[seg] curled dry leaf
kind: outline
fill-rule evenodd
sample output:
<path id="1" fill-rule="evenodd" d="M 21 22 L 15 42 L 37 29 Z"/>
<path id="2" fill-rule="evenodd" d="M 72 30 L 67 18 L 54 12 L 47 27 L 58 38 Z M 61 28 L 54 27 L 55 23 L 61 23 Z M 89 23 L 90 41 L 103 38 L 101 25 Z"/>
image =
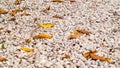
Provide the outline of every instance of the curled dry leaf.
<path id="1" fill-rule="evenodd" d="M 3 57 L 1 59 L 0 57 L 0 62 L 6 61 L 7 59 Z"/>
<path id="2" fill-rule="evenodd" d="M 5 28 L 1 27 L 0 26 L 0 30 L 3 30 Z"/>
<path id="3" fill-rule="evenodd" d="M 33 52 L 34 50 L 35 49 L 26 48 L 28 47 L 21 46 L 21 50 L 25 51 L 26 52 Z"/>
<path id="4" fill-rule="evenodd" d="M 29 39 L 24 40 L 27 42 L 25 43 L 30 43 L 32 41 Z"/>
<path id="5" fill-rule="evenodd" d="M 38 22 L 38 18 L 34 18 L 34 24 L 37 20 Z"/>
<path id="6" fill-rule="evenodd" d="M 50 5 L 48 6 L 42 11 L 47 12 L 49 9 L 50 11 Z"/>
<path id="7" fill-rule="evenodd" d="M 94 54 L 95 53 L 90 53 L 90 57 L 94 60 L 98 60 L 99 58 L 99 56 Z"/>
<path id="8" fill-rule="evenodd" d="M 90 31 L 82 30 L 75 30 L 78 31 L 80 33 L 87 34 L 88 35 L 92 33 Z"/>
<path id="9" fill-rule="evenodd" d="M 64 18 L 58 15 L 54 15 L 53 18 L 63 19 Z"/>
<path id="10" fill-rule="evenodd" d="M 70 0 L 70 2 L 75 2 L 75 0 Z"/>
<path id="11" fill-rule="evenodd" d="M 10 16 L 11 15 L 13 16 L 19 12 L 23 11 L 22 10 L 16 9 L 17 10 L 12 10 L 12 12 L 10 12 Z"/>
<path id="12" fill-rule="evenodd" d="M 38 24 L 38 26 L 45 28 L 50 28 L 54 26 L 56 24 L 52 23 L 48 23 L 44 24 Z"/>
<path id="13" fill-rule="evenodd" d="M 65 0 L 52 0 L 52 2 L 63 2 Z"/>
<path id="14" fill-rule="evenodd" d="M 72 35 L 68 36 L 68 39 L 74 39 L 79 37 L 83 35 L 84 34 L 74 34 L 76 35 Z"/>
<path id="15" fill-rule="evenodd" d="M 82 55 L 85 57 L 85 58 L 89 56 L 90 54 L 90 52 L 88 52 Z"/>
<path id="16" fill-rule="evenodd" d="M 85 58 L 89 56 L 94 60 L 107 61 L 109 64 L 110 62 L 110 58 L 106 58 L 103 56 L 99 56 L 95 54 L 97 51 L 98 50 L 93 50 L 84 54 L 83 55 Z"/>
<path id="17" fill-rule="evenodd" d="M 37 39 L 46 38 L 51 39 L 53 37 L 50 35 L 45 33 L 41 33 L 41 34 L 34 36 L 33 39 Z"/>
<path id="18" fill-rule="evenodd" d="M 109 64 L 110 62 L 110 58 L 106 58 L 106 60 Z"/>
<path id="19" fill-rule="evenodd" d="M 71 58 L 70 57 L 69 55 L 66 55 L 62 57 L 62 60 L 67 59 Z"/>
<path id="20" fill-rule="evenodd" d="M 8 12 L 6 10 L 0 9 L 0 14 L 6 14 Z"/>

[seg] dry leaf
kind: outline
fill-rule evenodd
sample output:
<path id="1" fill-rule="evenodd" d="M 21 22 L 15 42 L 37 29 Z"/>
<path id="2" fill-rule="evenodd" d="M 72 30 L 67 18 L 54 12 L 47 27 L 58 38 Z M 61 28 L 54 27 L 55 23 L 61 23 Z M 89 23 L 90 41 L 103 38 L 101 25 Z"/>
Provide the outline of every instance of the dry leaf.
<path id="1" fill-rule="evenodd" d="M 50 5 L 48 6 L 42 11 L 47 12 L 49 9 L 50 11 Z"/>
<path id="2" fill-rule="evenodd" d="M 106 58 L 106 60 L 109 64 L 110 62 L 110 58 Z"/>
<path id="3" fill-rule="evenodd" d="M 84 34 L 74 34 L 76 35 L 72 35 L 68 36 L 68 39 L 74 39 L 79 37 L 83 35 Z"/>
<path id="4" fill-rule="evenodd" d="M 45 33 L 41 33 L 41 34 L 34 36 L 33 39 L 37 39 L 46 38 L 51 39 L 53 37 L 50 35 Z"/>
<path id="5" fill-rule="evenodd" d="M 70 0 L 70 2 L 75 2 L 75 0 Z"/>
<path id="6" fill-rule="evenodd" d="M 21 46 L 21 50 L 25 51 L 26 52 L 33 52 L 34 50 L 35 49 L 26 48 L 28 47 Z"/>
<path id="7" fill-rule="evenodd" d="M 3 30 L 5 28 L 0 27 L 0 30 Z"/>
<path id="8" fill-rule="evenodd" d="M 50 28 L 54 26 L 56 24 L 52 23 L 48 23 L 44 24 L 38 24 L 38 26 L 45 28 Z"/>
<path id="9" fill-rule="evenodd" d="M 52 0 L 52 2 L 63 2 L 65 0 Z"/>
<path id="10" fill-rule="evenodd" d="M 99 56 L 97 55 L 94 54 L 96 53 L 90 53 L 90 57 L 94 60 L 98 60 L 99 58 Z"/>
<path id="11" fill-rule="evenodd" d="M 8 12 L 6 10 L 0 9 L 0 14 L 6 14 Z"/>
<path id="12" fill-rule="evenodd" d="M 24 40 L 27 42 L 25 43 L 30 43 L 32 41 L 29 39 Z"/>
<path id="13" fill-rule="evenodd" d="M 69 55 L 66 55 L 62 57 L 62 60 L 67 59 L 71 58 L 70 57 Z"/>
<path id="14" fill-rule="evenodd" d="M 85 58 L 89 56 L 90 56 L 90 52 L 88 52 L 82 55 L 85 57 Z"/>
<path id="15" fill-rule="evenodd" d="M 96 53 L 98 51 L 96 49 L 94 50 L 89 51 L 92 53 Z"/>
<path id="16" fill-rule="evenodd" d="M 76 30 L 80 33 L 87 34 L 88 35 L 92 33 L 90 31 L 82 30 Z"/>
<path id="17" fill-rule="evenodd" d="M 10 15 L 14 15 L 13 16 L 19 12 L 23 11 L 21 10 L 17 9 L 16 10 L 12 10 L 12 12 L 10 14 Z"/>
<path id="18" fill-rule="evenodd" d="M 6 61 L 7 59 L 3 57 L 1 59 L 0 57 L 0 62 Z"/>
<path id="19" fill-rule="evenodd" d="M 99 56 L 99 60 L 104 61 L 106 60 L 104 56 Z"/>
<path id="20" fill-rule="evenodd" d="M 54 15 L 53 18 L 56 18 L 63 19 L 63 17 L 56 15 Z"/>
<path id="21" fill-rule="evenodd" d="M 38 22 L 38 18 L 34 18 L 34 24 L 37 20 Z"/>

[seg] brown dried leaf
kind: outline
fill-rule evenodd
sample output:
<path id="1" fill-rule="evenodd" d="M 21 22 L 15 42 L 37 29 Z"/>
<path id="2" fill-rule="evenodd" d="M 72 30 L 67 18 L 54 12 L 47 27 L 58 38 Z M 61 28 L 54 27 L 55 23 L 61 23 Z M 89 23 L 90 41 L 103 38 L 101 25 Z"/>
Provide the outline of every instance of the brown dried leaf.
<path id="1" fill-rule="evenodd" d="M 3 30 L 5 28 L 1 27 L 0 26 L 0 30 Z"/>
<path id="2" fill-rule="evenodd" d="M 70 57 L 69 55 L 66 55 L 62 57 L 62 60 L 67 59 L 71 58 Z"/>
<path id="3" fill-rule="evenodd" d="M 13 16 L 19 12 L 23 11 L 18 9 L 17 9 L 15 10 L 11 10 L 13 11 L 9 14 Z"/>
<path id="4" fill-rule="evenodd" d="M 57 18 L 62 19 L 64 18 L 58 15 L 54 15 L 53 18 Z"/>
<path id="5" fill-rule="evenodd" d="M 104 61 L 107 59 L 103 56 L 99 56 L 99 60 Z"/>
<path id="6" fill-rule="evenodd" d="M 32 41 L 29 39 L 24 40 L 27 42 L 25 43 L 30 43 Z"/>
<path id="7" fill-rule="evenodd" d="M 97 55 L 94 54 L 96 53 L 90 53 L 90 57 L 94 60 L 98 60 L 99 58 L 99 56 Z"/>
<path id="8" fill-rule="evenodd" d="M 7 59 L 3 57 L 1 59 L 0 57 L 0 62 L 6 61 Z"/>
<path id="9" fill-rule="evenodd" d="M 24 0 L 17 0 L 13 3 L 16 5 L 19 5 L 22 1 L 26 1 Z"/>
<path id="10" fill-rule="evenodd" d="M 90 31 L 82 30 L 76 30 L 80 33 L 87 34 L 88 35 L 92 33 Z"/>
<path id="11" fill-rule="evenodd" d="M 34 18 L 34 24 L 37 20 L 38 22 L 38 18 Z"/>
<path id="12" fill-rule="evenodd" d="M 75 0 L 70 0 L 70 2 L 75 2 Z"/>
<path id="13" fill-rule="evenodd" d="M 65 0 L 52 0 L 52 2 L 63 2 Z"/>
<path id="14" fill-rule="evenodd" d="M 106 60 L 109 64 L 110 62 L 110 58 L 106 58 Z"/>
<path id="15" fill-rule="evenodd" d="M 74 39 L 79 37 L 83 35 L 84 34 L 79 34 L 81 33 L 73 35 L 68 36 L 68 39 Z"/>
<path id="16" fill-rule="evenodd" d="M 33 39 L 41 39 L 42 38 L 51 39 L 53 37 L 50 35 L 45 33 L 41 33 L 41 34 L 34 36 Z"/>
<path id="17" fill-rule="evenodd" d="M 6 14 L 8 12 L 6 10 L 0 9 L 0 14 Z"/>
<path id="18" fill-rule="evenodd" d="M 85 58 L 89 56 L 90 56 L 90 52 L 88 52 L 82 55 L 85 57 Z"/>

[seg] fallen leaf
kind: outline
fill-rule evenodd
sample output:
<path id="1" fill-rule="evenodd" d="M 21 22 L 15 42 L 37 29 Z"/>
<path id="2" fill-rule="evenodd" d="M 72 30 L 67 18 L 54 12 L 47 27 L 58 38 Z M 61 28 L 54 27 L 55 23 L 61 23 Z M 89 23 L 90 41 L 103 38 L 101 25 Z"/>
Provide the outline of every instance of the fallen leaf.
<path id="1" fill-rule="evenodd" d="M 104 61 L 107 59 L 103 56 L 99 56 L 99 60 Z"/>
<path id="2" fill-rule="evenodd" d="M 64 18 L 58 15 L 54 15 L 53 18 L 63 19 Z"/>
<path id="3" fill-rule="evenodd" d="M 54 26 L 56 24 L 52 23 L 48 23 L 44 24 L 38 24 L 38 26 L 45 28 L 50 28 Z"/>
<path id="4" fill-rule="evenodd" d="M 46 38 L 51 39 L 53 37 L 50 35 L 45 33 L 41 33 L 41 34 L 34 36 L 33 39 L 37 39 Z"/>
<path id="5" fill-rule="evenodd" d="M 8 12 L 6 10 L 0 9 L 0 14 L 6 14 Z"/>
<path id="6" fill-rule="evenodd" d="M 7 59 L 3 57 L 1 59 L 0 57 L 0 62 L 6 61 Z"/>
<path id="7" fill-rule="evenodd" d="M 94 54 L 96 53 L 90 53 L 90 57 L 94 60 L 98 60 L 99 58 L 99 56 L 97 55 Z"/>
<path id="8" fill-rule="evenodd" d="M 62 57 L 62 60 L 67 59 L 71 58 L 70 57 L 69 55 L 66 55 Z"/>
<path id="9" fill-rule="evenodd" d="M 5 28 L 0 27 L 0 30 L 3 30 Z"/>
<path id="10" fill-rule="evenodd" d="M 10 16 L 11 15 L 13 16 L 19 12 L 23 11 L 22 10 L 16 9 L 17 10 L 12 10 L 12 12 L 10 12 Z"/>
<path id="11" fill-rule="evenodd" d="M 96 53 L 97 52 L 96 48 L 95 50 L 91 50 L 90 53 Z"/>
<path id="12" fill-rule="evenodd" d="M 79 37 L 83 35 L 84 34 L 74 34 L 76 35 L 72 35 L 68 36 L 68 39 L 74 39 Z"/>
<path id="13" fill-rule="evenodd" d="M 90 56 L 90 52 L 88 52 L 82 55 L 85 57 L 85 58 L 89 56 Z"/>
<path id="14" fill-rule="evenodd" d="M 50 5 L 48 6 L 42 11 L 47 12 L 49 9 L 50 11 Z"/>
<path id="15" fill-rule="evenodd" d="M 32 41 L 29 39 L 24 40 L 27 42 L 25 43 L 30 43 Z"/>
<path id="16" fill-rule="evenodd" d="M 28 47 L 21 46 L 21 50 L 25 51 L 26 52 L 33 52 L 34 50 L 35 49 L 26 48 Z"/>
<path id="17" fill-rule="evenodd" d="M 52 0 L 52 2 L 63 2 L 65 0 Z"/>
<path id="18" fill-rule="evenodd" d="M 109 64 L 110 62 L 110 58 L 106 58 L 106 60 Z"/>
<path id="19" fill-rule="evenodd" d="M 75 2 L 75 0 L 70 0 L 70 2 Z"/>
<path id="20" fill-rule="evenodd" d="M 82 30 L 76 30 L 80 33 L 87 34 L 88 35 L 92 33 L 90 31 Z"/>
<path id="21" fill-rule="evenodd" d="M 34 18 L 34 24 L 37 20 L 38 22 L 38 18 Z"/>

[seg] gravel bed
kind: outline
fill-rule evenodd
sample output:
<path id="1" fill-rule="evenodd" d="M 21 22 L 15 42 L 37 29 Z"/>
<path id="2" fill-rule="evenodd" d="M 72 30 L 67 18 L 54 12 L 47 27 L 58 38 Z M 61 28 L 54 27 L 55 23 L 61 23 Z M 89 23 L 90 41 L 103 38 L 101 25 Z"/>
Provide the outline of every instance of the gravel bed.
<path id="1" fill-rule="evenodd" d="M 16 5 L 13 3 L 17 0 L 0 0 L 0 9 L 4 9 L 9 13 L 5 14 L 0 14 L 0 25 L 3 29 L 4 30 L 0 30 L 0 47 L 4 42 L 5 48 L 5 49 L 0 48 L 0 57 L 6 57 L 7 61 L 0 62 L 0 68 L 120 68 L 120 0 L 76 0 L 72 3 L 68 0 L 58 3 L 60 2 L 51 2 L 51 0 L 22 0 L 20 4 Z M 111 63 L 109 63 L 105 61 L 95 60 L 90 59 L 92 58 L 84 58 L 83 54 L 89 51 L 94 49 L 98 50 L 97 55 L 108 57 L 111 59 Z M 67 38 L 71 33 L 73 31 L 78 28 L 81 29 L 87 30 L 92 32 L 92 34 L 88 35 L 84 35 L 78 38 L 68 40 Z M 31 37 L 43 32 L 47 33 L 53 36 L 51 39 L 34 39 Z M 26 11 L 31 14 L 27 16 L 22 15 L 23 13 L 24 12 L 20 12 L 12 16 L 9 14 L 12 10 L 16 10 L 14 9 L 26 10 Z M 55 26 L 51 28 L 44 28 L 38 27 L 37 23 L 38 24 L 43 23 L 49 23 L 51 22 L 55 22 Z M 26 47 L 33 48 L 35 52 L 26 52 L 20 49 L 20 47 L 24 45 Z M 52 17 L 57 14 L 63 17 L 63 19 L 54 18 Z M 44 13 L 44 9 L 48 6 L 50 6 L 50 10 Z M 64 59 L 60 59 L 65 55 L 69 55 L 69 58 Z M 26 43 L 24 39 L 30 39 L 31 41 L 30 43 Z M 34 20 L 35 18 L 39 18 L 38 19 L 35 23 Z"/>

